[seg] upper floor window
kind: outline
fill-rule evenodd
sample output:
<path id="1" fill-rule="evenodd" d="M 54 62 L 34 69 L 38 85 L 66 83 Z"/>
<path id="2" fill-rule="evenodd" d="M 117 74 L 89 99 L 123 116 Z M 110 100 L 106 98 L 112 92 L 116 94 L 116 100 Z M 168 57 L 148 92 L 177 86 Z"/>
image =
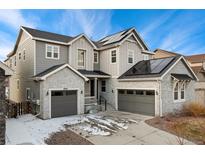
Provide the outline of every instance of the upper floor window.
<path id="1" fill-rule="evenodd" d="M 14 58 L 14 66 L 16 66 L 16 55 Z"/>
<path id="2" fill-rule="evenodd" d="M 98 53 L 98 52 L 94 52 L 94 63 L 98 63 L 98 58 L 99 60 Z"/>
<path id="3" fill-rule="evenodd" d="M 51 59 L 59 59 L 59 55 L 60 57 L 59 52 L 59 46 L 50 45 L 46 44 L 46 58 Z"/>
<path id="4" fill-rule="evenodd" d="M 130 51 L 132 50 L 128 51 L 128 63 L 131 64 L 134 62 L 134 51 Z"/>
<path id="5" fill-rule="evenodd" d="M 12 59 L 8 60 L 10 61 L 10 66 L 12 69 Z"/>
<path id="6" fill-rule="evenodd" d="M 19 53 L 19 60 L 21 60 L 21 53 Z"/>
<path id="7" fill-rule="evenodd" d="M 23 51 L 23 60 L 27 59 L 26 58 L 25 48 Z"/>
<path id="8" fill-rule="evenodd" d="M 80 49 L 78 49 L 78 66 L 82 66 L 81 67 L 85 66 L 85 52 L 87 51 Z"/>
<path id="9" fill-rule="evenodd" d="M 149 60 L 149 56 L 146 54 L 143 55 L 143 60 Z"/>
<path id="10" fill-rule="evenodd" d="M 112 50 L 111 53 L 111 63 L 116 63 L 117 58 L 116 55 L 116 50 Z"/>

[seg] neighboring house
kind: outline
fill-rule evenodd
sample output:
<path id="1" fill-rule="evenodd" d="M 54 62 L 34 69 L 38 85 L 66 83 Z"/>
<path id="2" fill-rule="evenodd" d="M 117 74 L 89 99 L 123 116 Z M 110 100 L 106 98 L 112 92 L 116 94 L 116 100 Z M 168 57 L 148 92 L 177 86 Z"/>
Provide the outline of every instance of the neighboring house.
<path id="1" fill-rule="evenodd" d="M 13 70 L 12 70 L 6 65 L 0 61 L 0 101 L 4 100 L 8 98 L 8 85 L 9 87 L 8 77 L 9 77 L 13 74 Z"/>
<path id="2" fill-rule="evenodd" d="M 199 79 L 197 83 L 196 81 L 195 88 L 195 98 L 196 102 L 203 103 L 205 103 L 205 54 L 197 54 L 199 55 L 195 55 L 185 56 L 185 58 L 188 62 L 194 72 L 198 78 Z M 160 49 L 157 49 L 153 52 L 155 52 L 154 58 L 161 58 L 173 56 L 180 55 L 180 54 L 173 52 L 168 51 Z"/>
<path id="3" fill-rule="evenodd" d="M 197 76 L 199 80 L 196 84 L 195 86 L 196 94 L 196 101 L 202 103 L 204 103 L 205 105 L 205 54 L 198 54 L 200 55 L 196 55 L 186 56 L 186 58 L 188 61 L 191 67 Z"/>
<path id="4" fill-rule="evenodd" d="M 194 99 L 194 84 L 197 78 L 183 57 L 179 56 L 152 60 L 154 53 L 149 51 L 150 50 L 134 28 L 131 28 L 108 36 L 98 41 L 93 41 L 84 34 L 73 37 L 42 31 L 25 27 L 21 27 L 14 49 L 8 56 L 6 63 L 16 72 L 10 79 L 10 91 L 9 99 L 16 102 L 29 101 L 35 102 L 40 105 L 40 116 L 44 119 L 75 114 L 83 114 L 85 105 L 92 103 L 96 103 L 102 97 L 117 110 L 125 111 L 150 115 L 162 115 L 175 110 L 185 103 Z"/>
<path id="5" fill-rule="evenodd" d="M 183 56 L 181 54 L 169 51 L 161 49 L 158 49 L 154 50 L 154 52 L 155 53 L 153 57 L 154 58 L 165 58 L 175 56 Z"/>

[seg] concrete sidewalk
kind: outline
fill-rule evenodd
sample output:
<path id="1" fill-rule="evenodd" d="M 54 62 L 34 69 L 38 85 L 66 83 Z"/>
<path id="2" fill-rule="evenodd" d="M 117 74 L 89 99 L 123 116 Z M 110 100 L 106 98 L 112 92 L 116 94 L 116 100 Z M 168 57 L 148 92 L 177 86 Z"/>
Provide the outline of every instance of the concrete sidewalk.
<path id="1" fill-rule="evenodd" d="M 110 136 L 91 136 L 88 138 L 87 139 L 93 143 L 99 145 L 177 145 L 179 144 L 177 140 L 178 140 L 177 136 L 171 134 L 161 130 L 155 128 L 148 125 L 143 121 L 139 122 L 141 123 L 135 124 L 131 124 L 127 130 L 122 130 Z M 184 139 L 184 144 L 188 144 L 189 145 L 193 144 L 192 142 L 185 140 Z"/>

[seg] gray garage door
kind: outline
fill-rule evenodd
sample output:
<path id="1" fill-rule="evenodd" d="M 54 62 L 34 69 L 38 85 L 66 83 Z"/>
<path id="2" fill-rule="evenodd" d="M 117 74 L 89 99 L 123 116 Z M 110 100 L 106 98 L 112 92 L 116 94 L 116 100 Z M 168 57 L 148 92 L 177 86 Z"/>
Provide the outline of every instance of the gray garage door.
<path id="1" fill-rule="evenodd" d="M 128 112 L 137 113 L 146 115 L 150 115 L 154 116 L 155 112 L 155 91 L 153 90 L 148 90 L 150 91 L 144 90 L 125 90 L 121 89 L 123 90 L 118 90 L 118 110 Z"/>
<path id="2" fill-rule="evenodd" d="M 64 116 L 73 115 L 77 114 L 77 91 L 75 90 L 65 90 L 61 91 L 52 91 L 51 94 L 51 116 L 52 118 L 56 117 L 60 117 Z"/>

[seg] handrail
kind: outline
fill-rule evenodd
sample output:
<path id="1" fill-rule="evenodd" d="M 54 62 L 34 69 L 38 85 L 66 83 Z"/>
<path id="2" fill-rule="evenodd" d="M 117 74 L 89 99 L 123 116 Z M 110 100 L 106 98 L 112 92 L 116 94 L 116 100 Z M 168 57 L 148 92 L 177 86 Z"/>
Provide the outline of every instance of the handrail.
<path id="1" fill-rule="evenodd" d="M 107 101 L 101 94 L 100 96 L 99 105 L 103 104 L 102 103 L 102 100 L 104 100 L 105 108 L 105 112 L 107 109 Z"/>

